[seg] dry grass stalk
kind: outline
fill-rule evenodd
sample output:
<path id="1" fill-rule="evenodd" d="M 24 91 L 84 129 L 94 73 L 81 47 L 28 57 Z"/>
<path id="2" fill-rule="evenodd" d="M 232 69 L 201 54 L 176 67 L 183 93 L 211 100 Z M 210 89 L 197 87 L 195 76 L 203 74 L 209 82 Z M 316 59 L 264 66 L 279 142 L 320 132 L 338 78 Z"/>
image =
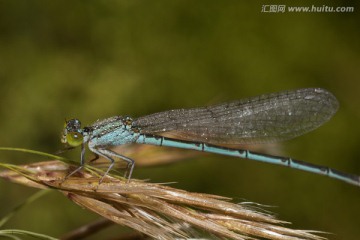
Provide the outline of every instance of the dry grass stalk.
<path id="1" fill-rule="evenodd" d="M 64 181 L 63 180 L 69 171 L 69 165 L 59 161 L 49 161 L 24 165 L 11 170 L 6 170 L 0 173 L 0 177 L 28 186 L 38 188 L 49 188 L 60 191 L 75 203 L 96 213 L 118 224 L 129 227 L 148 236 L 158 239 L 184 239 L 201 235 L 201 232 L 205 232 L 213 238 L 240 239 L 274 239 L 278 240 L 313 239 L 325 239 L 315 235 L 311 231 L 299 230 L 294 230 L 283 226 L 286 222 L 275 219 L 272 215 L 257 211 L 245 204 L 237 204 L 231 203 L 229 198 L 214 195 L 188 192 L 160 184 L 155 184 L 133 179 L 129 184 L 124 179 L 115 177 L 106 177 L 99 186 L 99 177 L 96 171 L 84 171 Z"/>

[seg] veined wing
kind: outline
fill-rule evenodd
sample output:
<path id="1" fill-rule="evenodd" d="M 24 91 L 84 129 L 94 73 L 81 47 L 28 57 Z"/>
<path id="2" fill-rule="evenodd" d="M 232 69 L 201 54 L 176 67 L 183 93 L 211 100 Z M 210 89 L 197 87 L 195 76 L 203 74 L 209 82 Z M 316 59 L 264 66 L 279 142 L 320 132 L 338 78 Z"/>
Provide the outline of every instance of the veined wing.
<path id="1" fill-rule="evenodd" d="M 218 144 L 243 144 L 271 142 L 290 139 L 315 129 L 327 121 L 334 115 L 338 108 L 338 101 L 331 93 L 323 89 L 317 88 L 309 88 L 268 94 L 236 101 L 205 107 L 186 109 L 178 109 L 156 113 L 135 119 L 132 125 L 140 128 L 141 133 L 145 134 L 164 135 L 179 139 Z"/>

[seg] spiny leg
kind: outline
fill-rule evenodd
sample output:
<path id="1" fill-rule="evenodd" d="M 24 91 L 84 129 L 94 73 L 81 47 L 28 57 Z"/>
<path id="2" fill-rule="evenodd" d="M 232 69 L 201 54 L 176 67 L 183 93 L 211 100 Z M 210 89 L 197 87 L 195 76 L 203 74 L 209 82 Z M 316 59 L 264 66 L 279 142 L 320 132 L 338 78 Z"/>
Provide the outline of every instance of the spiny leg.
<path id="1" fill-rule="evenodd" d="M 64 181 L 74 174 L 78 172 L 79 171 L 84 168 L 85 160 L 85 147 L 83 143 L 81 146 L 81 153 L 80 166 L 73 171 L 64 178 Z"/>
<path id="2" fill-rule="evenodd" d="M 114 164 L 114 160 L 112 157 L 120 158 L 128 163 L 127 168 L 128 169 L 130 168 L 129 174 L 127 179 L 127 183 L 129 183 L 131 178 L 135 163 L 134 160 L 131 159 L 125 156 L 119 154 L 107 149 L 101 148 L 90 148 L 90 150 L 99 155 L 109 160 L 111 163 L 107 170 L 100 180 L 99 183 L 100 184 L 105 176 L 107 175 L 113 166 Z M 126 172 L 124 177 L 126 178 Z"/>
<path id="3" fill-rule="evenodd" d="M 99 155 L 95 153 L 95 157 L 92 159 L 88 161 L 91 163 L 99 159 Z"/>

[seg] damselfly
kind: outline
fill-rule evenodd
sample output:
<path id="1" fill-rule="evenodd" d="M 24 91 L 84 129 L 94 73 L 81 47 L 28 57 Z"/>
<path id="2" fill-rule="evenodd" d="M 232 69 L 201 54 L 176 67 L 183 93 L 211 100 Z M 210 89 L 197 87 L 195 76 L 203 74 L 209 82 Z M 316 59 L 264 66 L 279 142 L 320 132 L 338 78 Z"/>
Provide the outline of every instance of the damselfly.
<path id="1" fill-rule="evenodd" d="M 206 107 L 170 110 L 149 115 L 135 119 L 128 117 L 117 116 L 98 121 L 90 126 L 82 128 L 79 119 L 73 119 L 66 121 L 63 133 L 62 142 L 67 144 L 71 147 L 81 146 L 80 167 L 68 175 L 69 176 L 82 169 L 85 163 L 85 145 L 97 156 L 102 156 L 110 161 L 110 165 L 100 181 L 105 177 L 113 166 L 115 157 L 127 161 L 129 173 L 127 177 L 129 182 L 136 162 L 130 158 L 109 149 L 114 146 L 128 144 L 146 144 L 196 150 L 281 165 L 331 177 L 360 187 L 360 176 L 346 173 L 327 167 L 288 158 L 263 154 L 241 149 L 222 147 L 227 145 L 265 143 L 291 139 L 315 129 L 330 119 L 338 109 L 338 101 L 330 92 L 319 88 L 308 88 L 263 95 L 247 99 L 239 100 Z"/>

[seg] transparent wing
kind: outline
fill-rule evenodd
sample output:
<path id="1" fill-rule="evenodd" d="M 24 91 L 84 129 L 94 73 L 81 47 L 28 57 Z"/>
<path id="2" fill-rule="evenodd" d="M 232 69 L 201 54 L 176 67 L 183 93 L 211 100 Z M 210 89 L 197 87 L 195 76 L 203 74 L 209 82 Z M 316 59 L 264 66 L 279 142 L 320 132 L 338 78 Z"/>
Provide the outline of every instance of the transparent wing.
<path id="1" fill-rule="evenodd" d="M 134 119 L 133 125 L 141 129 L 141 133 L 145 134 L 164 135 L 179 139 L 204 142 L 218 144 L 240 144 L 272 142 L 282 140 L 290 139 L 310 131 L 318 127 L 327 121 L 334 115 L 338 108 L 338 101 L 331 93 L 323 89 L 317 88 L 309 88 L 298 90 L 267 94 L 251 98 L 205 107 L 186 109 L 179 109 L 161 112 Z"/>

